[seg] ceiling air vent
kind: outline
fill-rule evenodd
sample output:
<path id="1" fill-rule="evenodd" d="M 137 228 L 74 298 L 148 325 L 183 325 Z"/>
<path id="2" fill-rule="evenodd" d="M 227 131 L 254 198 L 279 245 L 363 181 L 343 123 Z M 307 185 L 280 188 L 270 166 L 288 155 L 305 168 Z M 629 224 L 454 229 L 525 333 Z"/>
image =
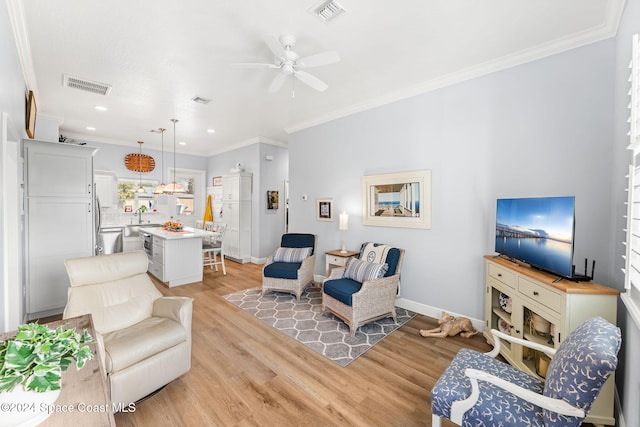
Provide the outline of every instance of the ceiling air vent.
<path id="1" fill-rule="evenodd" d="M 91 81 L 79 78 L 66 75 L 63 75 L 63 86 L 77 89 L 86 91 L 97 94 L 104 95 L 108 95 L 111 90 L 112 86 L 107 84 Z"/>
<path id="2" fill-rule="evenodd" d="M 316 6 L 311 8 L 310 12 L 320 18 L 323 22 L 327 22 L 327 23 L 339 15 L 346 11 L 341 5 L 334 0 L 323 1 Z"/>
<path id="3" fill-rule="evenodd" d="M 207 104 L 212 100 L 203 97 L 197 96 L 196 96 L 191 99 L 191 100 L 198 103 L 203 104 Z"/>

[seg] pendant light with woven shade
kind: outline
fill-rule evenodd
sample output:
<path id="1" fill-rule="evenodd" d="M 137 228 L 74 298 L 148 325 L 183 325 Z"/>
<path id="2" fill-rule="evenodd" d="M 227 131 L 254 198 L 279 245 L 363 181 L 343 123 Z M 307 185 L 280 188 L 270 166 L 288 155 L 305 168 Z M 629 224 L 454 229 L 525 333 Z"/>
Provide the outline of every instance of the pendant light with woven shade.
<path id="1" fill-rule="evenodd" d="M 173 123 L 174 132 L 173 137 L 174 141 L 173 142 L 173 146 L 174 150 L 173 155 L 173 181 L 169 184 L 166 187 L 165 193 L 173 194 L 178 193 L 186 193 L 186 191 L 182 185 L 178 184 L 175 177 L 176 171 L 176 133 L 175 128 L 178 121 L 177 119 L 170 119 Z"/>
<path id="2" fill-rule="evenodd" d="M 138 164 L 139 176 L 139 186 L 136 190 L 136 193 L 145 193 L 146 189 L 142 186 L 142 166 Z M 139 145 L 139 159 L 142 159 L 142 155 L 141 151 L 142 145 L 145 142 L 141 141 L 136 141 Z"/>
<path id="3" fill-rule="evenodd" d="M 161 159 L 162 159 L 161 169 L 162 177 L 160 185 L 155 186 L 153 190 L 153 194 L 161 194 L 165 193 L 166 189 L 166 185 L 164 181 L 164 132 L 167 130 L 164 128 L 160 128 L 157 130 L 152 130 L 151 132 L 161 133 L 161 139 L 162 155 Z"/>

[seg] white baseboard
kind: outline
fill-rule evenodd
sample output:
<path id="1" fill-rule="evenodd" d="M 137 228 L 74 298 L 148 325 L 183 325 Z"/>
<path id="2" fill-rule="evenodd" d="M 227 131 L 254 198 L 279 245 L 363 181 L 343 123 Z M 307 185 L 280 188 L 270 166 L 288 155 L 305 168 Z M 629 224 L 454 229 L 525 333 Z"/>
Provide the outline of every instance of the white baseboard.
<path id="1" fill-rule="evenodd" d="M 448 313 L 457 317 L 469 317 L 451 311 L 442 309 L 402 298 L 396 298 L 396 304 L 397 306 L 432 318 L 439 319 L 444 310 Z M 478 331 L 483 332 L 485 328 L 485 321 L 480 319 L 469 318 L 474 326 Z"/>
<path id="2" fill-rule="evenodd" d="M 254 264 L 260 264 L 258 265 L 265 264 L 266 262 L 266 256 L 265 258 L 261 258 L 255 257 L 252 256 L 250 262 Z"/>

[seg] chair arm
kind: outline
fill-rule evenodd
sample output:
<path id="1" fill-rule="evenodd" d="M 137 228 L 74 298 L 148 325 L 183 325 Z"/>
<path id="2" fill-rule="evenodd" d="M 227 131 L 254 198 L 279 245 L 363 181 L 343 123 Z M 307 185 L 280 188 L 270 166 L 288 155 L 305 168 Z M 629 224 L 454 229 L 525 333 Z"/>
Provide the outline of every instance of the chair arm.
<path id="1" fill-rule="evenodd" d="M 549 356 L 549 357 L 553 357 L 556 353 L 556 349 L 540 344 L 527 340 L 515 337 L 504 333 L 494 329 L 490 329 L 493 336 L 494 344 L 494 348 L 491 352 L 485 353 L 489 356 L 494 358 L 498 355 L 500 351 L 501 341 L 500 339 L 504 339 L 506 341 L 517 344 L 536 350 L 543 352 Z"/>
<path id="2" fill-rule="evenodd" d="M 268 265 L 273 263 L 273 255 L 271 255 L 267 257 L 265 263 L 263 267 L 263 271 L 265 266 L 266 267 Z"/>
<path id="3" fill-rule="evenodd" d="M 392 275 L 394 276 L 385 277 L 377 279 L 373 279 L 364 281 L 359 291 L 353 294 L 353 298 L 365 298 L 368 294 L 377 293 L 375 294 L 393 293 L 394 297 L 399 281 L 399 275 Z"/>
<path id="4" fill-rule="evenodd" d="M 330 273 L 329 277 L 323 280 L 324 284 L 324 281 L 333 280 L 339 279 L 343 277 L 345 269 L 345 267 L 338 267 L 331 270 Z"/>
<path id="5" fill-rule="evenodd" d="M 156 317 L 168 318 L 176 321 L 184 325 L 190 325 L 192 314 L 192 298 L 184 297 L 160 297 L 154 301 L 152 315 Z"/>
<path id="6" fill-rule="evenodd" d="M 315 268 L 315 255 L 311 255 L 303 260 L 299 269 L 298 270 L 298 279 L 303 281 L 306 285 L 309 281 L 313 281 L 314 272 Z"/>
<path id="7" fill-rule="evenodd" d="M 478 380 L 485 381 L 490 383 L 524 400 L 542 408 L 562 415 L 580 418 L 584 418 L 586 415 L 583 409 L 577 408 L 560 399 L 556 399 L 545 396 L 524 388 L 493 375 L 480 370 L 467 368 L 464 372 L 466 376 L 470 379 L 472 390 L 471 395 L 465 400 L 454 402 L 451 407 L 451 421 L 462 425 L 463 414 L 474 406 L 479 396 L 479 387 Z"/>

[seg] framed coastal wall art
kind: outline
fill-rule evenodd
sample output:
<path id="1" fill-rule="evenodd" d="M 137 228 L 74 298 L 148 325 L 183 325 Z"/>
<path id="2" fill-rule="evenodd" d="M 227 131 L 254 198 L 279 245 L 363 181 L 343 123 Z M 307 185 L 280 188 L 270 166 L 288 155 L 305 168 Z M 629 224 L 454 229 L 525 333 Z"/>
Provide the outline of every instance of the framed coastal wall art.
<path id="1" fill-rule="evenodd" d="M 332 199 L 318 199 L 317 202 L 316 212 L 317 214 L 317 220 L 322 221 L 333 221 L 333 203 Z"/>
<path id="2" fill-rule="evenodd" d="M 376 226 L 431 229 L 431 170 L 420 170 L 416 171 L 362 176 L 363 225 Z"/>

